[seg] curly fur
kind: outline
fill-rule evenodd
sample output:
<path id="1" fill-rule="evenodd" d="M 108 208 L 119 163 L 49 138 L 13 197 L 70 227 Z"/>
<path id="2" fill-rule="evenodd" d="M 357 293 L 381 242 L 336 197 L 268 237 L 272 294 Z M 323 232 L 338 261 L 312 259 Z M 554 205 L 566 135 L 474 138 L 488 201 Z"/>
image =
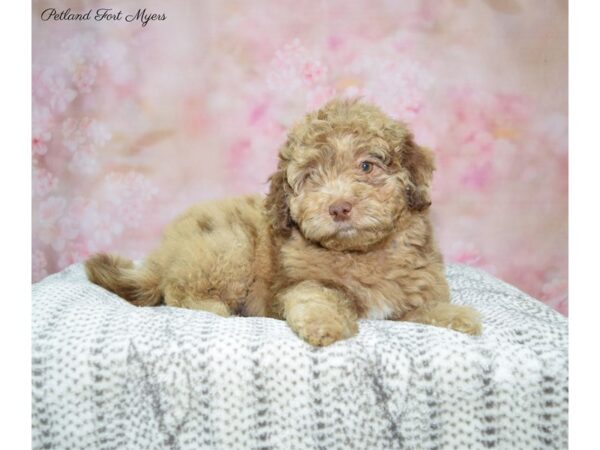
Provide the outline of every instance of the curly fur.
<path id="1" fill-rule="evenodd" d="M 434 165 L 433 152 L 416 145 L 406 126 L 391 119 L 374 106 L 354 100 L 334 100 L 318 111 L 309 114 L 290 130 L 287 141 L 280 151 L 277 171 L 270 178 L 270 189 L 266 198 L 251 196 L 197 205 L 176 219 L 166 230 L 161 244 L 139 269 L 121 258 L 104 255 L 93 256 L 86 264 L 89 279 L 137 305 L 154 305 L 162 301 L 168 305 L 203 310 L 222 315 L 268 316 L 287 320 L 289 325 L 301 338 L 314 345 L 326 345 L 357 334 L 357 318 L 405 320 L 445 327 L 471 334 L 481 333 L 479 315 L 472 309 L 451 304 L 442 258 L 434 240 L 428 212 L 431 203 L 429 191 Z M 352 206 L 344 220 L 334 217 L 331 208 L 337 201 Z"/>

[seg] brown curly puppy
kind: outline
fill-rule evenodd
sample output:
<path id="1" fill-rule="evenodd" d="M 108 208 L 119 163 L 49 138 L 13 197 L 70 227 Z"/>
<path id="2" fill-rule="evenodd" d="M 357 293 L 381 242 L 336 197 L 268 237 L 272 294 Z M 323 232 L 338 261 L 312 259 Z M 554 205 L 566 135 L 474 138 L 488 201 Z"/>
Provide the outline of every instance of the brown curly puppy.
<path id="1" fill-rule="evenodd" d="M 96 255 L 86 262 L 87 275 L 91 281 L 140 306 L 161 304 L 208 311 L 225 316 L 236 314 L 282 318 L 302 338 L 312 345 L 326 345 L 357 334 L 357 318 L 404 320 L 445 327 L 471 334 L 480 334 L 481 327 L 478 313 L 467 307 L 450 304 L 442 257 L 435 244 L 428 214 L 430 200 L 428 192 L 434 166 L 432 152 L 414 144 L 410 133 L 404 125 L 391 119 L 374 106 L 356 101 L 334 100 L 293 127 L 279 155 L 278 171 L 270 177 L 270 192 L 265 199 L 255 196 L 220 201 L 194 206 L 169 226 L 160 245 L 139 268 L 118 256 Z"/>

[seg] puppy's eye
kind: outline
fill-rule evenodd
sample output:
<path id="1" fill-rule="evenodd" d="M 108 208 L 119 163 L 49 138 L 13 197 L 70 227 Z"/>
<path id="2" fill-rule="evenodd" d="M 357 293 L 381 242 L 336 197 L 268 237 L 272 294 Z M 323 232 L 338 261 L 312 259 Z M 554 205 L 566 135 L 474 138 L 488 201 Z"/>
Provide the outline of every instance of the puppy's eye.
<path id="1" fill-rule="evenodd" d="M 360 163 L 360 168 L 362 172 L 366 173 L 370 173 L 373 169 L 373 163 L 366 161 L 364 161 Z"/>

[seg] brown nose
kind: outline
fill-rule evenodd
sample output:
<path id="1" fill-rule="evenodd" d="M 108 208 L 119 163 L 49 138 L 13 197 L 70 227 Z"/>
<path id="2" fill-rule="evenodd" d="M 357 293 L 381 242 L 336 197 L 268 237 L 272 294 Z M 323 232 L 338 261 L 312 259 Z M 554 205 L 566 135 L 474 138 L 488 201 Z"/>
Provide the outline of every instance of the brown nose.
<path id="1" fill-rule="evenodd" d="M 352 209 L 352 205 L 346 201 L 337 201 L 330 205 L 329 210 L 330 215 L 333 217 L 334 221 L 344 221 L 350 219 L 350 213 Z"/>

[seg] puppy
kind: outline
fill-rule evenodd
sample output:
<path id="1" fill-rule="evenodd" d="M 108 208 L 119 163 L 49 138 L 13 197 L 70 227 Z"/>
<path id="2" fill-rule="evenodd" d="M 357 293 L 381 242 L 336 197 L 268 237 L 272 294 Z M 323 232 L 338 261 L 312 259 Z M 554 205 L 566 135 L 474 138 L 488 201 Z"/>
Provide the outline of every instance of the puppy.
<path id="1" fill-rule="evenodd" d="M 480 315 L 471 308 L 451 304 L 442 257 L 435 243 L 428 213 L 430 204 L 429 189 L 434 165 L 432 152 L 415 144 L 411 134 L 403 124 L 393 120 L 374 106 L 355 100 L 334 100 L 293 126 L 280 152 L 277 171 L 270 177 L 270 190 L 266 198 L 250 196 L 194 206 L 174 221 L 166 230 L 161 244 L 139 268 L 121 257 L 103 254 L 95 255 L 85 263 L 89 280 L 139 306 L 166 305 L 206 311 L 221 315 L 265 316 L 286 320 L 292 330 L 309 344 L 323 346 L 356 335 L 358 318 L 400 320 L 439 326 L 474 335 L 481 333 Z"/>

